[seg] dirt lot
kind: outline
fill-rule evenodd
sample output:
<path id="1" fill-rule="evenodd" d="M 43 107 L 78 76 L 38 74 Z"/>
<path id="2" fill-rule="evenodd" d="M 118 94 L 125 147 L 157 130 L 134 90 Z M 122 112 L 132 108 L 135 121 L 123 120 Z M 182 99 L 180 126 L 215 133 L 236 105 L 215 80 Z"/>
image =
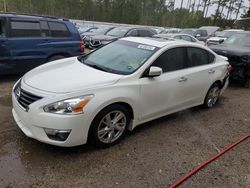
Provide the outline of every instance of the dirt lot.
<path id="1" fill-rule="evenodd" d="M 228 88 L 220 102 L 214 109 L 208 110 L 198 107 L 178 113 L 144 124 L 131 133 L 119 144 L 111 148 L 100 150 L 95 149 L 89 146 L 84 146 L 72 148 L 59 148 L 43 144 L 28 138 L 19 131 L 12 118 L 11 111 L 11 101 L 10 97 L 11 89 L 17 77 L 4 79 L 0 77 L 0 187 L 115 187 L 166 187 L 175 180 L 221 150 L 227 145 L 250 132 L 250 90 L 234 84 Z M 216 187 L 221 188 L 250 187 L 250 138 L 202 170 L 179 187 Z"/>

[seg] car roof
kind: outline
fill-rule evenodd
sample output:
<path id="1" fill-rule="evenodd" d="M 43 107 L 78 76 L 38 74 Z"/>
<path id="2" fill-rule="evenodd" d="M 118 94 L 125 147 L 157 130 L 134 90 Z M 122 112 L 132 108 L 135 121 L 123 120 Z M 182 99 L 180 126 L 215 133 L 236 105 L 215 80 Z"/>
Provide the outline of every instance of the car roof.
<path id="1" fill-rule="evenodd" d="M 231 32 L 241 32 L 245 30 L 237 29 L 226 29 L 228 30 L 224 30 L 222 31 Z"/>
<path id="2" fill-rule="evenodd" d="M 125 37 L 127 38 L 122 38 L 118 40 L 123 40 L 127 41 L 134 42 L 147 45 L 154 46 L 160 48 L 161 48 L 168 45 L 175 43 L 179 42 L 178 41 L 173 39 L 169 39 L 169 40 L 158 38 L 142 37 Z"/>
<path id="3" fill-rule="evenodd" d="M 16 18 L 25 19 L 41 19 L 54 20 L 65 21 L 69 21 L 69 19 L 62 18 L 62 19 L 56 17 L 44 15 L 29 14 L 25 14 L 9 13 L 0 13 L 0 17 Z"/>

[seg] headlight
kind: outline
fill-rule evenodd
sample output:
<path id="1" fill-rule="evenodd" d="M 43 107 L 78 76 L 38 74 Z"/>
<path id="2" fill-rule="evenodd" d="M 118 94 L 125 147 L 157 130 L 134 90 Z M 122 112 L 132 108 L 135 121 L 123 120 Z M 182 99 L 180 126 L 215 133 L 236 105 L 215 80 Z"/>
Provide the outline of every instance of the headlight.
<path id="1" fill-rule="evenodd" d="M 68 99 L 50 104 L 45 106 L 44 109 L 45 112 L 53 113 L 58 114 L 74 115 L 83 113 L 83 110 L 84 108 L 93 97 L 93 95 L 88 95 L 90 96 L 86 96 L 74 98 Z"/>

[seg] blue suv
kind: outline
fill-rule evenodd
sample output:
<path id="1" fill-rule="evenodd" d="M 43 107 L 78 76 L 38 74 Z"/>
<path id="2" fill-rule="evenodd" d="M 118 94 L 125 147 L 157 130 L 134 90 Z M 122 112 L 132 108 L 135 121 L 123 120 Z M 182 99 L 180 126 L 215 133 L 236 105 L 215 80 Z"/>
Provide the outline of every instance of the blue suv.
<path id="1" fill-rule="evenodd" d="M 78 31 L 73 23 L 66 19 L 60 19 L 53 17 L 26 15 L 19 15 L 12 13 L 0 14 L 0 75 L 9 74 L 14 74 L 23 73 L 44 63 L 66 57 L 77 56 L 84 52 L 84 44 L 79 35 Z"/>

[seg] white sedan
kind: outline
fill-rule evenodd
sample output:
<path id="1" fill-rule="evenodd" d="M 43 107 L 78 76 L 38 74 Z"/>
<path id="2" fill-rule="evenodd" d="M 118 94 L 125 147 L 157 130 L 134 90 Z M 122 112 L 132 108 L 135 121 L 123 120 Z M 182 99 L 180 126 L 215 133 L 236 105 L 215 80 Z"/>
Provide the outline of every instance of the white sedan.
<path id="1" fill-rule="evenodd" d="M 29 72 L 14 85 L 12 94 L 13 106 L 12 113 L 18 126 L 27 136 L 48 144 L 67 147 L 79 145 L 89 142 L 99 147 L 107 147 L 120 141 L 124 136 L 127 130 L 132 130 L 138 125 L 169 114 L 202 104 L 208 107 L 213 107 L 228 84 L 229 65 L 225 58 L 217 55 L 205 46 L 180 41 L 132 37 L 120 39 L 88 54 L 82 56 L 59 60 L 38 67 Z"/>

